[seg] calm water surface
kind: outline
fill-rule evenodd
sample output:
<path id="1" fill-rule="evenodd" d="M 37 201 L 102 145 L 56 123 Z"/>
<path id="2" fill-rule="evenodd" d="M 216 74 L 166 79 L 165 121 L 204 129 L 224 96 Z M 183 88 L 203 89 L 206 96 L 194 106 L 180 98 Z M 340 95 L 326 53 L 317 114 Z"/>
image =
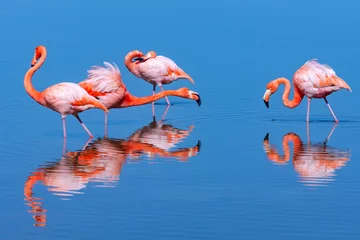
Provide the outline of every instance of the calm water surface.
<path id="1" fill-rule="evenodd" d="M 360 61 L 359 2 L 354 0 L 336 1 L 287 1 L 283 0 L 267 1 L 143 1 L 30 1 L 18 0 L 3 2 L 0 11 L 2 56 L 0 60 L 1 77 L 0 168 L 2 217 L 0 224 L 1 239 L 111 239 L 268 239 L 359 239 L 360 199 L 360 152 L 358 138 L 360 134 L 360 113 L 357 105 L 360 92 L 357 69 Z M 61 81 L 79 82 L 86 77 L 86 70 L 105 61 L 114 62 L 119 66 L 125 84 L 134 95 L 143 96 L 151 94 L 152 86 L 129 73 L 123 64 L 125 54 L 135 48 L 145 52 L 153 50 L 174 60 L 196 81 L 194 85 L 182 79 L 164 88 L 173 89 L 185 86 L 201 94 L 203 105 L 199 108 L 195 102 L 184 99 L 169 98 L 173 104 L 165 116 L 166 102 L 162 100 L 156 103 L 156 119 L 152 117 L 151 104 L 135 108 L 110 110 L 108 136 L 104 138 L 103 111 L 90 110 L 80 115 L 96 138 L 89 142 L 86 134 L 73 116 L 67 118 L 68 139 L 64 143 L 60 115 L 35 103 L 26 93 L 23 86 L 23 77 L 29 67 L 35 46 L 44 44 L 48 50 L 48 60 L 34 76 L 33 82 L 38 91 Z M 323 100 L 313 100 L 310 125 L 305 125 L 306 102 L 291 111 L 281 104 L 282 86 L 272 98 L 267 110 L 262 101 L 266 82 L 278 77 L 291 78 L 296 69 L 311 58 L 318 58 L 320 62 L 329 64 L 351 87 L 354 92 L 340 91 L 327 98 L 341 122 L 335 126 Z"/>

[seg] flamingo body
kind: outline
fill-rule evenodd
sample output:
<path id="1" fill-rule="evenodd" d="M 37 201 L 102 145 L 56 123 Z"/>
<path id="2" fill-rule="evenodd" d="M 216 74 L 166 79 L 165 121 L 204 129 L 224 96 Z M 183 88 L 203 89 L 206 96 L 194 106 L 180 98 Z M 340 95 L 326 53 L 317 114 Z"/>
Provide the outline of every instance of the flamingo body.
<path id="1" fill-rule="evenodd" d="M 333 69 L 329 66 L 325 64 L 321 64 L 314 60 L 309 60 L 298 70 L 295 73 L 293 79 L 294 83 L 299 89 L 303 94 L 310 98 L 323 98 L 334 92 L 338 91 L 342 88 L 345 88 L 351 91 L 351 88 L 347 85 L 345 81 L 338 77 Z"/>
<path id="2" fill-rule="evenodd" d="M 106 67 L 94 66 L 88 71 L 88 78 L 85 80 L 79 83 L 79 86 L 85 89 L 87 93 L 97 98 L 109 109 L 117 107 L 121 102 L 127 92 L 126 88 L 122 81 L 120 71 L 114 63 L 114 66 L 107 62 L 103 62 Z"/>
<path id="3" fill-rule="evenodd" d="M 176 80 L 184 78 L 189 79 L 192 83 L 193 81 L 182 69 L 177 66 L 175 62 L 168 58 L 163 56 L 156 56 L 155 58 L 151 58 L 145 61 L 137 63 L 138 73 L 137 71 L 137 76 L 154 85 L 160 86 L 165 84 L 169 84 Z"/>
<path id="4" fill-rule="evenodd" d="M 127 54 L 125 58 L 125 64 L 129 71 L 133 73 L 136 76 L 143 79 L 153 85 L 153 95 L 155 92 L 155 87 L 159 86 L 163 92 L 162 85 L 171 83 L 179 79 L 186 79 L 194 84 L 193 79 L 184 71 L 172 60 L 164 56 L 157 56 L 155 52 L 153 51 L 148 52 L 145 56 L 139 51 L 135 50 Z M 167 103 L 170 105 L 170 101 L 166 98 Z"/>
<path id="5" fill-rule="evenodd" d="M 96 106 L 90 103 L 98 101 L 93 97 L 88 94 L 85 90 L 78 85 L 74 83 L 68 82 L 63 82 L 65 83 L 60 83 L 52 86 L 46 89 L 43 93 L 43 101 L 45 106 L 59 113 L 63 116 L 70 114 L 74 115 Z"/>

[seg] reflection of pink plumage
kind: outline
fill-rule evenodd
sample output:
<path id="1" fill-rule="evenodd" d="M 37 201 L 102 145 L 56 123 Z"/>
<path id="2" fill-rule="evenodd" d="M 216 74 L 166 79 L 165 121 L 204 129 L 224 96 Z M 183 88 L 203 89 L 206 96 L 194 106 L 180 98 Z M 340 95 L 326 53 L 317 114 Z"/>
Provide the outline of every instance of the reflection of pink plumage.
<path id="1" fill-rule="evenodd" d="M 33 86 L 31 82 L 31 79 L 33 75 L 43 64 L 46 58 L 46 48 L 43 46 L 38 46 L 35 50 L 34 58 L 32 60 L 32 66 L 27 72 L 24 78 L 24 82 L 25 88 L 27 92 L 34 100 L 40 104 L 57 112 L 61 115 L 63 122 L 64 139 L 66 136 L 66 128 L 65 119 L 66 115 L 71 114 L 75 116 L 86 131 L 92 139 L 93 136 L 87 128 L 79 117 L 78 113 L 86 110 L 92 108 L 98 108 L 108 112 L 107 108 L 99 101 L 95 98 L 91 96 L 82 88 L 78 85 L 74 83 L 67 82 L 61 83 L 51 86 L 42 92 L 38 92 Z M 38 61 L 36 60 L 41 59 Z"/>
<path id="2" fill-rule="evenodd" d="M 175 62 L 168 58 L 163 56 L 157 56 L 155 52 L 153 51 L 148 52 L 145 56 L 139 51 L 135 50 L 128 53 L 125 58 L 125 64 L 129 71 L 138 77 L 143 79 L 153 85 L 153 93 L 154 95 L 156 86 L 160 87 L 163 92 L 164 90 L 162 86 L 164 84 L 168 84 L 179 79 L 187 79 L 191 82 L 194 83 L 193 79 L 179 67 L 177 66 Z M 171 104 L 166 96 L 166 100 L 169 105 Z"/>
<path id="3" fill-rule="evenodd" d="M 351 93 L 351 88 L 344 80 L 337 76 L 334 70 L 328 65 L 318 63 L 316 60 L 309 60 L 301 68 L 296 71 L 293 78 L 294 88 L 294 98 L 289 101 L 289 95 L 291 86 L 289 80 L 282 78 L 275 79 L 267 84 L 265 93 L 263 99 L 267 107 L 269 107 L 270 96 L 277 91 L 280 84 L 284 84 L 285 88 L 283 96 L 283 102 L 286 107 L 294 108 L 300 104 L 304 96 L 308 96 L 308 104 L 306 121 L 309 122 L 310 103 L 312 98 L 323 98 L 327 105 L 336 122 L 339 122 L 325 97 L 341 89 L 348 89 Z"/>

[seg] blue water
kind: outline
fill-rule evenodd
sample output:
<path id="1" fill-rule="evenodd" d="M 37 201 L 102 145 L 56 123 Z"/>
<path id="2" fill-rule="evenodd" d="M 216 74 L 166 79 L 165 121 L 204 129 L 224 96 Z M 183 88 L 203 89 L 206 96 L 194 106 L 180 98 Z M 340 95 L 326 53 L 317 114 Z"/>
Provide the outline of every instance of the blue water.
<path id="1" fill-rule="evenodd" d="M 359 2 L 354 0 L 344 1 L 287 1 L 283 0 L 223 1 L 92 1 L 31 1 L 17 0 L 2 2 L 0 12 L 1 57 L 0 134 L 1 203 L 0 233 L 1 239 L 184 239 L 340 239 L 358 239 L 360 218 L 359 161 L 360 112 L 357 105 L 359 96 L 358 65 L 360 61 Z M 109 139 L 104 138 L 104 116 L 101 110 L 90 110 L 79 115 L 96 137 L 87 144 L 87 135 L 73 116 L 67 118 L 68 139 L 64 144 L 60 115 L 34 102 L 24 90 L 23 78 L 30 65 L 35 47 L 41 44 L 47 47 L 48 57 L 44 65 L 33 77 L 34 88 L 40 90 L 62 81 L 79 82 L 86 78 L 86 70 L 105 61 L 114 62 L 119 66 L 125 85 L 134 95 L 143 96 L 152 94 L 152 86 L 131 74 L 124 66 L 124 57 L 130 50 L 153 51 L 171 58 L 195 80 L 195 85 L 182 79 L 163 88 L 176 89 L 185 86 L 201 94 L 203 105 L 199 108 L 194 101 L 169 97 L 173 104 L 162 121 L 162 115 L 166 107 L 165 99 L 157 102 L 155 123 L 152 117 L 151 105 L 125 109 L 112 109 L 109 116 Z M 329 65 L 352 87 L 353 93 L 342 90 L 327 97 L 340 122 L 336 127 L 323 100 L 312 100 L 310 126 L 305 125 L 306 101 L 293 110 L 285 108 L 281 101 L 282 86 L 272 97 L 269 110 L 265 107 L 262 98 L 267 82 L 278 77 L 292 78 L 295 71 L 311 57 Z M 136 141 L 131 137 L 141 132 L 152 133 L 151 138 L 145 134 Z M 169 135 L 177 136 L 171 145 L 167 143 Z"/>

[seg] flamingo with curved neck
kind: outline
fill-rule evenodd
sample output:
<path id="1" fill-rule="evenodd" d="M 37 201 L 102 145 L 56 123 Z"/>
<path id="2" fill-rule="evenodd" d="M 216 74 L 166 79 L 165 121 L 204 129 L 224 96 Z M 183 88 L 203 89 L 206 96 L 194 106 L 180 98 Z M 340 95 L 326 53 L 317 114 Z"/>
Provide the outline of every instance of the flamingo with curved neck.
<path id="1" fill-rule="evenodd" d="M 157 85 L 164 92 L 162 85 L 171 83 L 179 79 L 186 79 L 194 84 L 193 79 L 184 71 L 179 67 L 178 67 L 174 61 L 166 57 L 162 56 L 157 56 L 156 52 L 150 50 L 145 56 L 141 51 L 135 50 L 128 53 L 125 57 L 125 65 L 129 71 L 139 78 L 141 78 L 153 85 L 153 94 L 155 94 L 155 89 Z M 169 106 L 170 103 L 167 97 L 165 98 Z"/>
<path id="2" fill-rule="evenodd" d="M 310 103 L 313 98 L 323 98 L 325 101 L 333 117 L 335 122 L 339 122 L 330 106 L 326 97 L 332 93 L 342 89 L 347 89 L 351 92 L 350 86 L 342 79 L 338 77 L 333 69 L 327 65 L 318 63 L 315 59 L 306 62 L 300 69 L 296 71 L 293 78 L 294 88 L 294 96 L 292 100 L 289 99 L 290 90 L 291 88 L 290 81 L 285 78 L 278 78 L 272 81 L 267 84 L 265 93 L 263 97 L 264 102 L 267 108 L 269 108 L 269 104 L 270 96 L 278 90 L 279 85 L 284 84 L 285 86 L 284 92 L 282 98 L 284 105 L 289 108 L 294 108 L 300 104 L 304 96 L 307 96 L 308 102 L 306 122 L 309 122 L 310 108 Z"/>
<path id="3" fill-rule="evenodd" d="M 75 116 L 92 139 L 93 136 L 82 121 L 77 114 L 91 108 L 99 108 L 108 113 L 108 109 L 99 101 L 95 98 L 91 96 L 83 89 L 75 83 L 65 82 L 54 85 L 49 87 L 42 92 L 37 91 L 32 84 L 32 77 L 37 70 L 42 66 L 45 61 L 47 54 L 46 48 L 43 46 L 39 46 L 35 48 L 35 53 L 31 63 L 31 68 L 26 73 L 24 79 L 24 84 L 26 92 L 38 103 L 57 112 L 61 115 L 63 123 L 63 130 L 64 138 L 66 138 L 66 123 L 65 121 L 66 115 L 71 114 Z"/>

